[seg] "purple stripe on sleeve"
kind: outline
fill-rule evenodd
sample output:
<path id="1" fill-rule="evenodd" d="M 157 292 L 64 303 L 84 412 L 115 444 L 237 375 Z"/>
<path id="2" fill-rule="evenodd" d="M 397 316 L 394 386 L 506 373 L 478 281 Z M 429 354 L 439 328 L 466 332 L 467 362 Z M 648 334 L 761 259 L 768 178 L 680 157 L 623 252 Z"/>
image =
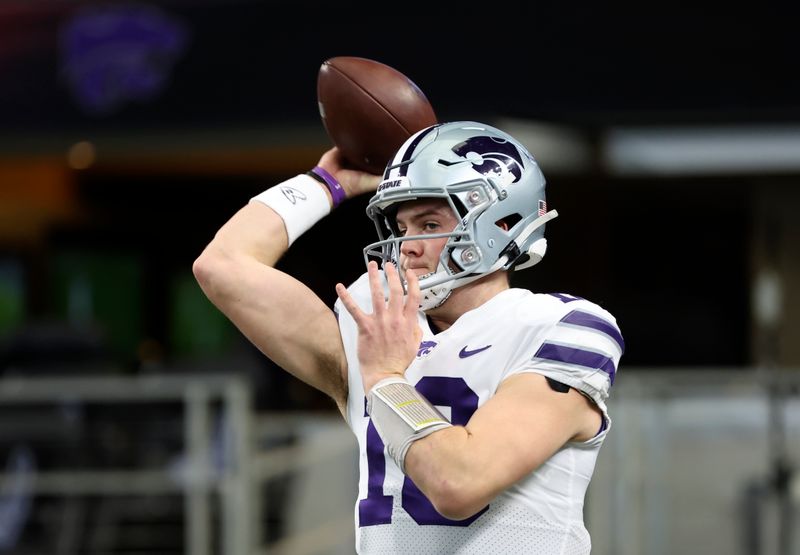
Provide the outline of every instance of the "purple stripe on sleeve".
<path id="1" fill-rule="evenodd" d="M 613 386 L 616 368 L 612 359 L 604 355 L 594 352 L 552 343 L 544 342 L 534 356 L 536 358 L 581 366 L 592 369 L 596 369 L 606 373 L 609 377 L 611 385 Z"/>
<path id="2" fill-rule="evenodd" d="M 625 346 L 624 340 L 617 327 L 605 320 L 593 314 L 584 311 L 574 310 L 561 319 L 561 322 L 577 326 L 586 327 L 602 332 L 617 343 L 624 354 Z"/>

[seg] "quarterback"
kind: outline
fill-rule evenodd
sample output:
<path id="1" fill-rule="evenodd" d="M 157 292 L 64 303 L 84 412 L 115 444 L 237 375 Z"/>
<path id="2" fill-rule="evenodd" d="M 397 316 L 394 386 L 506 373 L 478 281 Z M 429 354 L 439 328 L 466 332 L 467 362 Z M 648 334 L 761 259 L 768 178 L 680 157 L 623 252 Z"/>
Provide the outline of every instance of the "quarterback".
<path id="1" fill-rule="evenodd" d="M 333 397 L 358 440 L 360 483 L 354 510 L 358 553 L 528 553 L 589 554 L 592 543 L 583 520 L 583 504 L 598 454 L 612 424 L 606 404 L 625 345 L 613 314 L 591 301 L 564 293 L 538 293 L 510 287 L 509 273 L 537 264 L 546 255 L 545 224 L 558 215 L 547 207 L 544 177 L 532 155 L 515 139 L 497 128 L 477 122 L 452 122 L 431 126 L 410 137 L 388 164 L 382 178 L 346 168 L 336 147 L 323 154 L 315 170 L 267 189 L 238 211 L 219 231 L 194 264 L 194 273 L 206 294 L 266 356 L 287 371 Z M 366 212 L 376 225 L 378 240 L 364 248 L 366 272 L 351 285 L 337 284 L 338 299 L 331 311 L 309 288 L 274 267 L 293 241 L 349 196 L 372 193 Z"/>

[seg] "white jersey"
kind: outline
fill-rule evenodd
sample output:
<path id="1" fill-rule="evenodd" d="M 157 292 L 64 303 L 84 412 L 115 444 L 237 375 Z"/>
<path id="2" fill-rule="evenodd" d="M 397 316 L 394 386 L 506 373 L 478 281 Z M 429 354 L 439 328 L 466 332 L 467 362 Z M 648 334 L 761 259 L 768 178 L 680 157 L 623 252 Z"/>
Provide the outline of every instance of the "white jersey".
<path id="1" fill-rule="evenodd" d="M 605 428 L 589 441 L 568 443 L 540 467 L 498 496 L 478 514 L 463 521 L 451 521 L 438 514 L 430 503 L 384 452 L 384 445 L 365 411 L 366 402 L 357 359 L 357 326 L 339 300 L 335 306 L 349 366 L 348 424 L 358 439 L 360 454 L 359 496 L 355 507 L 356 549 L 359 554 L 558 554 L 589 554 L 591 542 L 583 520 L 583 503 L 599 450 L 611 426 L 605 403 L 624 347 L 614 316 L 595 304 L 569 295 L 534 294 L 524 289 L 509 289 L 460 317 L 449 329 L 434 335 L 423 313 L 419 313 L 423 336 L 416 358 L 406 371 L 406 378 L 455 425 L 465 425 L 475 411 L 493 395 L 502 381 L 512 375 L 532 371 L 574 387 L 593 399 L 605 416 Z M 364 311 L 372 312 L 369 287 L 365 273 L 348 290 Z"/>

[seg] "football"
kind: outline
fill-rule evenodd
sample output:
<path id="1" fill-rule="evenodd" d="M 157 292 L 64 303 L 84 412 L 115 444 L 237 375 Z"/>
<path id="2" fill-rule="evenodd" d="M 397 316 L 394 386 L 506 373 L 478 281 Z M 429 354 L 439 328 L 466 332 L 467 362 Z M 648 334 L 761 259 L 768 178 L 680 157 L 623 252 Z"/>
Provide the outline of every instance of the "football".
<path id="1" fill-rule="evenodd" d="M 405 140 L 416 132 L 438 122 L 433 107 L 421 89 L 403 73 L 381 62 L 361 57 L 339 56 L 325 60 L 318 71 L 317 94 L 319 112 L 325 129 L 333 144 L 339 148 L 344 156 L 354 167 L 375 174 L 382 174 L 386 165 Z"/>

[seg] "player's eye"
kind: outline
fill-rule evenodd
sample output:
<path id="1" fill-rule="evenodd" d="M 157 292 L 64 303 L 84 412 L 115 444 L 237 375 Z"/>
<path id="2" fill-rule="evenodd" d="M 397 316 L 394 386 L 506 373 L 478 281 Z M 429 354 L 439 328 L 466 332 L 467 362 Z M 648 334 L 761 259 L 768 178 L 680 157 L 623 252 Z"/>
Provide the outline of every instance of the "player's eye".
<path id="1" fill-rule="evenodd" d="M 436 222 L 426 222 L 423 226 L 423 230 L 426 232 L 432 233 L 437 231 L 441 226 Z"/>

